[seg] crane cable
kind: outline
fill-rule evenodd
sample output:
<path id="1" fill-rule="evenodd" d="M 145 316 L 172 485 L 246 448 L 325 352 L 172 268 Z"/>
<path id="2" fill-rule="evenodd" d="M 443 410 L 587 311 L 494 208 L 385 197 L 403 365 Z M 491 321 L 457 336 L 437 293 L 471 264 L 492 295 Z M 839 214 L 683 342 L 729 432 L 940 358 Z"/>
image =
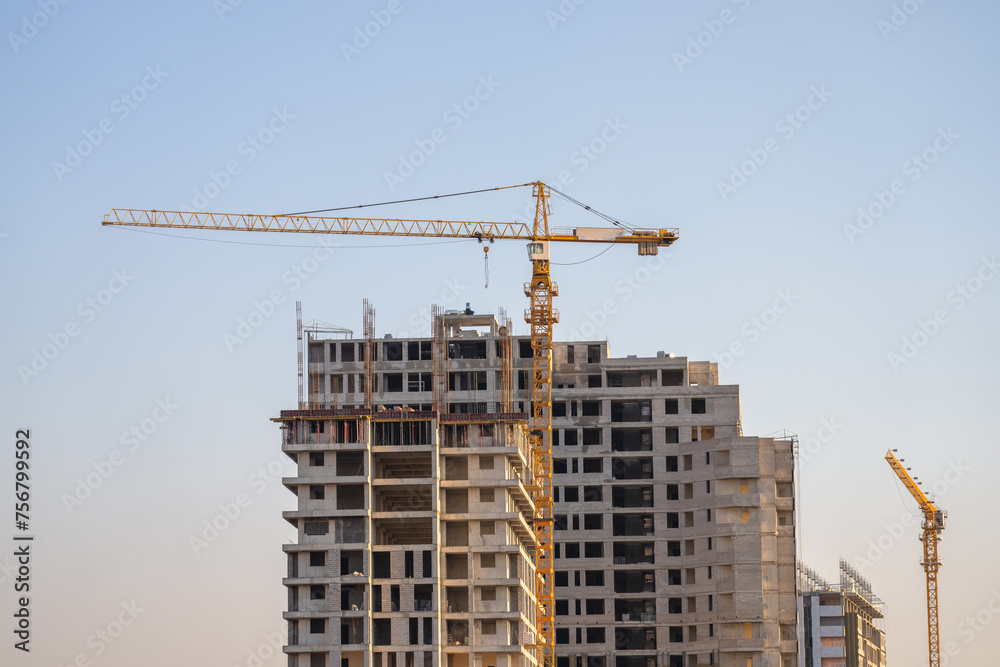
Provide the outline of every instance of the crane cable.
<path id="1" fill-rule="evenodd" d="M 485 274 L 485 288 L 488 288 L 489 284 L 489 269 L 488 258 L 489 246 L 484 246 L 483 251 L 484 249 Z"/>
<path id="2" fill-rule="evenodd" d="M 625 230 L 634 231 L 634 227 L 608 215 L 600 212 L 585 204 L 549 186 L 546 186 L 553 192 L 565 200 L 575 204 L 586 210 L 591 212 L 614 225 L 615 226 Z"/>
<path id="3" fill-rule="evenodd" d="M 534 186 L 534 182 L 515 185 L 495 187 L 447 194 L 405 199 L 392 201 L 363 204 L 281 214 L 283 216 L 294 216 L 341 211 L 396 204 L 447 198 L 523 187 Z M 542 185 L 561 198 L 582 208 L 594 214 L 619 228 L 634 232 L 634 227 L 625 223 L 618 219 L 603 213 L 560 191 L 543 183 Z"/>
<path id="4" fill-rule="evenodd" d="M 526 183 L 517 185 L 505 186 L 431 196 L 390 201 L 314 210 L 283 214 L 281 215 L 289 216 L 306 215 L 364 208 L 445 198 L 531 186 L 535 183 Z M 634 227 L 599 211 L 562 192 L 543 183 L 542 185 L 563 199 L 593 213 L 617 227 L 630 231 L 634 231 Z M 552 262 L 553 265 L 570 266 L 586 263 L 599 257 L 611 249 L 610 245 L 605 250 L 585 260 L 564 263 Z M 485 278 L 485 288 L 489 287 L 488 245 L 484 248 Z M 479 238 L 481 244 L 483 239 Z M 491 244 L 494 239 L 490 239 Z"/>
<path id="5" fill-rule="evenodd" d="M 549 262 L 553 265 L 564 266 L 570 266 L 582 264 L 590 261 L 595 259 L 599 257 L 610 250 L 614 246 L 609 245 L 606 249 L 587 259 L 581 260 L 580 261 L 563 263 L 559 262 Z"/>
<path id="6" fill-rule="evenodd" d="M 895 481 L 895 487 L 905 511 L 913 516 L 920 519 L 923 515 L 922 513 L 918 514 L 914 513 L 907 504 L 905 499 L 901 492 L 900 486 L 902 483 L 897 474 L 896 475 L 894 471 L 893 477 Z"/>
<path id="7" fill-rule="evenodd" d="M 515 185 L 498 187 L 399 200 L 287 213 L 275 215 L 284 217 L 297 216 L 357 209 L 454 197 L 523 187 L 534 186 L 535 182 Z M 601 212 L 543 183 L 542 185 L 565 200 L 593 213 L 617 227 L 631 231 L 635 228 L 619 220 Z M 220 243 L 282 247 L 314 247 L 306 245 L 272 244 L 205 239 L 133 229 L 128 230 L 133 231 L 193 240 L 207 240 Z M 575 262 L 563 263 L 551 262 L 555 265 L 570 266 L 585 263 L 595 259 L 611 249 L 611 245 L 607 249 L 587 259 Z M 485 287 L 489 286 L 488 247 L 484 247 L 485 259 Z M 426 243 L 399 244 L 399 247 L 453 243 L 457 241 L 445 241 Z M 396 246 L 341 246 L 345 248 L 390 247 Z"/>
<path id="8" fill-rule="evenodd" d="M 496 187 L 455 193 L 414 198 L 393 201 L 364 204 L 299 212 L 292 213 L 278 214 L 285 216 L 295 216 L 364 208 L 395 204 L 446 198 L 516 188 L 530 186 L 534 183 L 526 183 L 517 185 Z"/>

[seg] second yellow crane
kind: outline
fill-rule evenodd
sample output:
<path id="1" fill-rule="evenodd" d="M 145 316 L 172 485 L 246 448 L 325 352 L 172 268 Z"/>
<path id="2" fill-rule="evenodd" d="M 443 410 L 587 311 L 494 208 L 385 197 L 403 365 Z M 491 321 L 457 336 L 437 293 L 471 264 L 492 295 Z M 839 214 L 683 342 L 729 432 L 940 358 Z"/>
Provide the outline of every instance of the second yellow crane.
<path id="1" fill-rule="evenodd" d="M 932 500 L 927 497 L 890 448 L 885 455 L 886 460 L 917 502 L 924 516 L 922 528 L 923 559 L 921 563 L 924 569 L 926 578 L 926 588 L 929 660 L 930 667 L 940 667 L 938 607 L 938 574 L 941 564 L 938 558 L 938 542 L 945 525 L 946 512 L 938 508 Z"/>

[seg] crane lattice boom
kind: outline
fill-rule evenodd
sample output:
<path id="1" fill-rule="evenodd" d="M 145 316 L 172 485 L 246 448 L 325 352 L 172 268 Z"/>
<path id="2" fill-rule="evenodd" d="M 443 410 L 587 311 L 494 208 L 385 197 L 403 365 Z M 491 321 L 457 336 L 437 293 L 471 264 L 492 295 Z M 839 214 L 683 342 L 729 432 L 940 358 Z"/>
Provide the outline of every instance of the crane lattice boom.
<path id="1" fill-rule="evenodd" d="M 268 215 L 130 209 L 113 209 L 104 218 L 102 225 L 186 229 L 266 232 L 340 234 L 374 236 L 393 236 L 514 240 L 533 240 L 542 239 L 557 242 L 652 244 L 659 246 L 668 246 L 678 238 L 678 229 L 598 228 L 554 228 L 539 235 L 531 225 L 519 222 L 482 222 L 289 215 Z"/>

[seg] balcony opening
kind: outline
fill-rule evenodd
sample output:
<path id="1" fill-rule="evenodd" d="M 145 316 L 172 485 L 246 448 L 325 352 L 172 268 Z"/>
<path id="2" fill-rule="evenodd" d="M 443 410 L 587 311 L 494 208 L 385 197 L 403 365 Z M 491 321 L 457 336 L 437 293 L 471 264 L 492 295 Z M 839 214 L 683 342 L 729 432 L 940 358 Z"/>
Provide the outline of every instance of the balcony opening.
<path id="1" fill-rule="evenodd" d="M 653 479 L 653 471 L 652 458 L 619 458 L 617 457 L 612 459 L 612 475 L 615 480 Z"/>
<path id="2" fill-rule="evenodd" d="M 391 567 L 391 553 L 384 551 L 372 552 L 373 574 L 373 578 L 381 579 L 386 578 L 392 578 Z"/>
<path id="3" fill-rule="evenodd" d="M 336 468 L 338 477 L 355 477 L 364 475 L 364 453 L 360 452 L 336 452 Z"/>
<path id="4" fill-rule="evenodd" d="M 647 400 L 641 401 L 611 401 L 611 422 L 646 422 L 652 420 L 651 401 Z"/>
<path id="5" fill-rule="evenodd" d="M 386 646 L 391 645 L 392 639 L 392 618 L 377 618 L 372 621 L 373 631 L 373 644 L 379 646 Z M 393 656 L 396 654 L 389 654 Z"/>
<path id="6" fill-rule="evenodd" d="M 612 508 L 649 508 L 653 507 L 653 487 L 649 486 L 614 486 L 612 489 Z"/>
<path id="7" fill-rule="evenodd" d="M 652 429 L 611 429 L 612 451 L 619 452 L 642 451 L 652 451 Z"/>
<path id="8" fill-rule="evenodd" d="M 613 545 L 613 550 L 614 564 L 618 565 L 633 564 L 654 564 L 654 544 L 651 542 L 624 542 L 616 541 Z"/>
<path id="9" fill-rule="evenodd" d="M 407 345 L 407 359 L 410 361 L 432 361 L 432 355 L 431 341 L 410 341 Z"/>
<path id="10" fill-rule="evenodd" d="M 343 585 L 341 588 L 341 605 L 340 607 L 342 611 L 357 611 L 365 609 L 365 586 L 361 584 L 354 584 L 350 585 Z M 316 599 L 324 599 L 322 598 L 313 598 Z"/>
<path id="11" fill-rule="evenodd" d="M 646 387 L 655 386 L 656 378 L 656 372 L 653 368 L 649 370 L 613 371 L 608 371 L 607 375 L 608 379 L 608 387 L 616 388 L 620 387 L 627 388 Z"/>
<path id="12" fill-rule="evenodd" d="M 651 598 L 646 599 L 615 599 L 615 620 L 627 622 L 631 621 L 650 622 L 656 622 L 656 600 Z"/>
<path id="13" fill-rule="evenodd" d="M 465 554 L 446 554 L 446 579 L 469 579 L 469 574 L 468 561 Z"/>
<path id="14" fill-rule="evenodd" d="M 618 630 L 615 634 L 615 648 L 619 650 L 656 650 L 656 635 L 655 628 L 641 628 L 625 627 Z"/>
<path id="15" fill-rule="evenodd" d="M 662 386 L 684 386 L 684 371 L 679 369 L 664 369 L 662 372 Z"/>
<path id="16" fill-rule="evenodd" d="M 469 613 L 468 587 L 446 587 L 446 601 L 448 613 Z"/>
<path id="17" fill-rule="evenodd" d="M 383 376 L 383 391 L 386 393 L 399 393 L 403 391 L 403 373 L 385 373 Z"/>
<path id="18" fill-rule="evenodd" d="M 619 570 L 614 572 L 614 591 L 617 593 L 628 593 L 655 592 L 655 579 L 653 571 L 623 571 Z"/>
<path id="19" fill-rule="evenodd" d="M 336 490 L 337 492 L 337 510 L 360 510 L 365 508 L 365 485 L 339 485 Z"/>
<path id="20" fill-rule="evenodd" d="M 433 611 L 433 585 L 429 584 L 414 584 L 414 600 L 413 611 Z"/>
<path id="21" fill-rule="evenodd" d="M 449 353 L 449 359 L 487 359 L 487 346 L 485 341 L 467 341 L 453 340 L 448 343 Z"/>

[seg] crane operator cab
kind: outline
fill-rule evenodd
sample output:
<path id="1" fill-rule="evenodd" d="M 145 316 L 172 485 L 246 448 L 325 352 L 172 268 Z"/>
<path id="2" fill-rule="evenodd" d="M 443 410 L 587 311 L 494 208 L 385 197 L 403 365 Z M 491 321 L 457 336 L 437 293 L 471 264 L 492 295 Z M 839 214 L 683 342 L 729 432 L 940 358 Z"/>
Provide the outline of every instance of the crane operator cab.
<path id="1" fill-rule="evenodd" d="M 533 241 L 527 244 L 528 255 L 530 260 L 534 261 L 538 260 L 547 261 L 549 260 L 549 245 L 548 241 Z"/>

